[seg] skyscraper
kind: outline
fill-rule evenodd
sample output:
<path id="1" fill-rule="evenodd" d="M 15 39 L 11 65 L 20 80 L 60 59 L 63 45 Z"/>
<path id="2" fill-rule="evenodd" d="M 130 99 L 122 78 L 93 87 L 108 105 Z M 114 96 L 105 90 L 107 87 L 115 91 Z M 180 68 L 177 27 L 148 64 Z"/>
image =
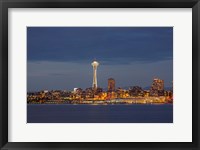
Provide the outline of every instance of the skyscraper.
<path id="1" fill-rule="evenodd" d="M 93 66 L 93 82 L 92 86 L 95 91 L 97 88 L 97 68 L 99 65 L 100 64 L 96 61 L 94 61 L 90 64 Z"/>
<path id="2" fill-rule="evenodd" d="M 115 80 L 113 78 L 109 78 L 108 81 L 108 91 L 115 91 Z"/>
<path id="3" fill-rule="evenodd" d="M 160 96 L 164 95 L 164 80 L 162 80 L 157 78 L 156 77 L 153 81 L 150 91 L 150 95 L 155 96 Z"/>

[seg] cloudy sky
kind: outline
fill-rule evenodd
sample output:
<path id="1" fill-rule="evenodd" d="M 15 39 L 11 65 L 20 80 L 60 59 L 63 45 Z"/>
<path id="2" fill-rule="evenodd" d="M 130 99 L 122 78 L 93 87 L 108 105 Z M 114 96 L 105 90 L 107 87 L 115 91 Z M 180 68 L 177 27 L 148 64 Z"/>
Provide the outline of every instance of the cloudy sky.
<path id="1" fill-rule="evenodd" d="M 95 58 L 100 64 L 97 71 L 98 87 L 107 88 L 107 79 L 111 77 L 115 79 L 117 87 L 122 87 L 138 85 L 142 87 L 146 87 L 151 85 L 153 78 L 157 77 L 165 81 L 165 86 L 170 86 L 173 79 L 173 27 L 93 27 L 27 27 L 27 73 L 28 91 L 35 91 L 47 89 L 48 90 L 56 89 L 67 90 L 71 90 L 76 87 L 86 88 L 92 86 L 92 72 L 93 74 L 91 63 Z"/>

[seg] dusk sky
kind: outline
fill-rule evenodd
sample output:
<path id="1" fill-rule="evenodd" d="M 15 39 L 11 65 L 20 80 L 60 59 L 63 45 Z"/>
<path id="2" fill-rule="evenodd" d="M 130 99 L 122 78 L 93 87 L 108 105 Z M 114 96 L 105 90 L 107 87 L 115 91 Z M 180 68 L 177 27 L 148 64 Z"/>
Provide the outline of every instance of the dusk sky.
<path id="1" fill-rule="evenodd" d="M 153 78 L 158 78 L 163 79 L 165 83 L 165 87 L 171 87 L 173 79 L 173 27 L 27 27 L 27 85 L 28 91 L 49 90 L 73 90 L 73 88 L 79 87 L 84 89 L 92 86 L 93 69 L 91 65 L 92 61 L 96 59 L 100 64 L 97 70 L 98 87 L 107 88 L 107 79 L 113 77 L 116 81 L 116 87 L 140 86 L 143 87 L 151 86 Z"/>

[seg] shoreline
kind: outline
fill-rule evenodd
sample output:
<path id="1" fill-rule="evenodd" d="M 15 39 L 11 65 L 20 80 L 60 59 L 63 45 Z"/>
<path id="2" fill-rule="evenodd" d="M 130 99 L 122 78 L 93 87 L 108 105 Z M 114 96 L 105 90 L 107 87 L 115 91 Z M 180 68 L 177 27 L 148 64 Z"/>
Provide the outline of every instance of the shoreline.
<path id="1" fill-rule="evenodd" d="M 86 103 L 82 104 L 77 104 L 73 103 L 75 104 L 63 103 L 27 103 L 27 105 L 103 105 L 101 106 L 110 105 L 173 105 L 173 103 L 146 103 L 144 104 L 140 103 L 126 104 L 128 103 L 123 104 L 117 103 L 119 104 L 84 104 Z"/>

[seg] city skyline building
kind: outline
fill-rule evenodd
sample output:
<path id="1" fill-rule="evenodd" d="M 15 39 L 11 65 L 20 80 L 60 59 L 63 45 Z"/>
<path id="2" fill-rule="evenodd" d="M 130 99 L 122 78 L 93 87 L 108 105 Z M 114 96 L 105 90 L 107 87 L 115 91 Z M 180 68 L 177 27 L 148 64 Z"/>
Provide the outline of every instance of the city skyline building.
<path id="1" fill-rule="evenodd" d="M 97 68 L 99 65 L 100 64 L 96 61 L 94 61 L 90 64 L 93 66 L 93 82 L 92 86 L 95 91 L 97 88 Z"/>
<path id="2" fill-rule="evenodd" d="M 108 81 L 108 91 L 115 91 L 115 80 L 113 78 L 109 78 Z"/>
<path id="3" fill-rule="evenodd" d="M 155 96 L 159 96 L 164 95 L 164 80 L 158 79 L 159 78 L 154 78 L 152 85 L 150 89 L 150 95 Z"/>

